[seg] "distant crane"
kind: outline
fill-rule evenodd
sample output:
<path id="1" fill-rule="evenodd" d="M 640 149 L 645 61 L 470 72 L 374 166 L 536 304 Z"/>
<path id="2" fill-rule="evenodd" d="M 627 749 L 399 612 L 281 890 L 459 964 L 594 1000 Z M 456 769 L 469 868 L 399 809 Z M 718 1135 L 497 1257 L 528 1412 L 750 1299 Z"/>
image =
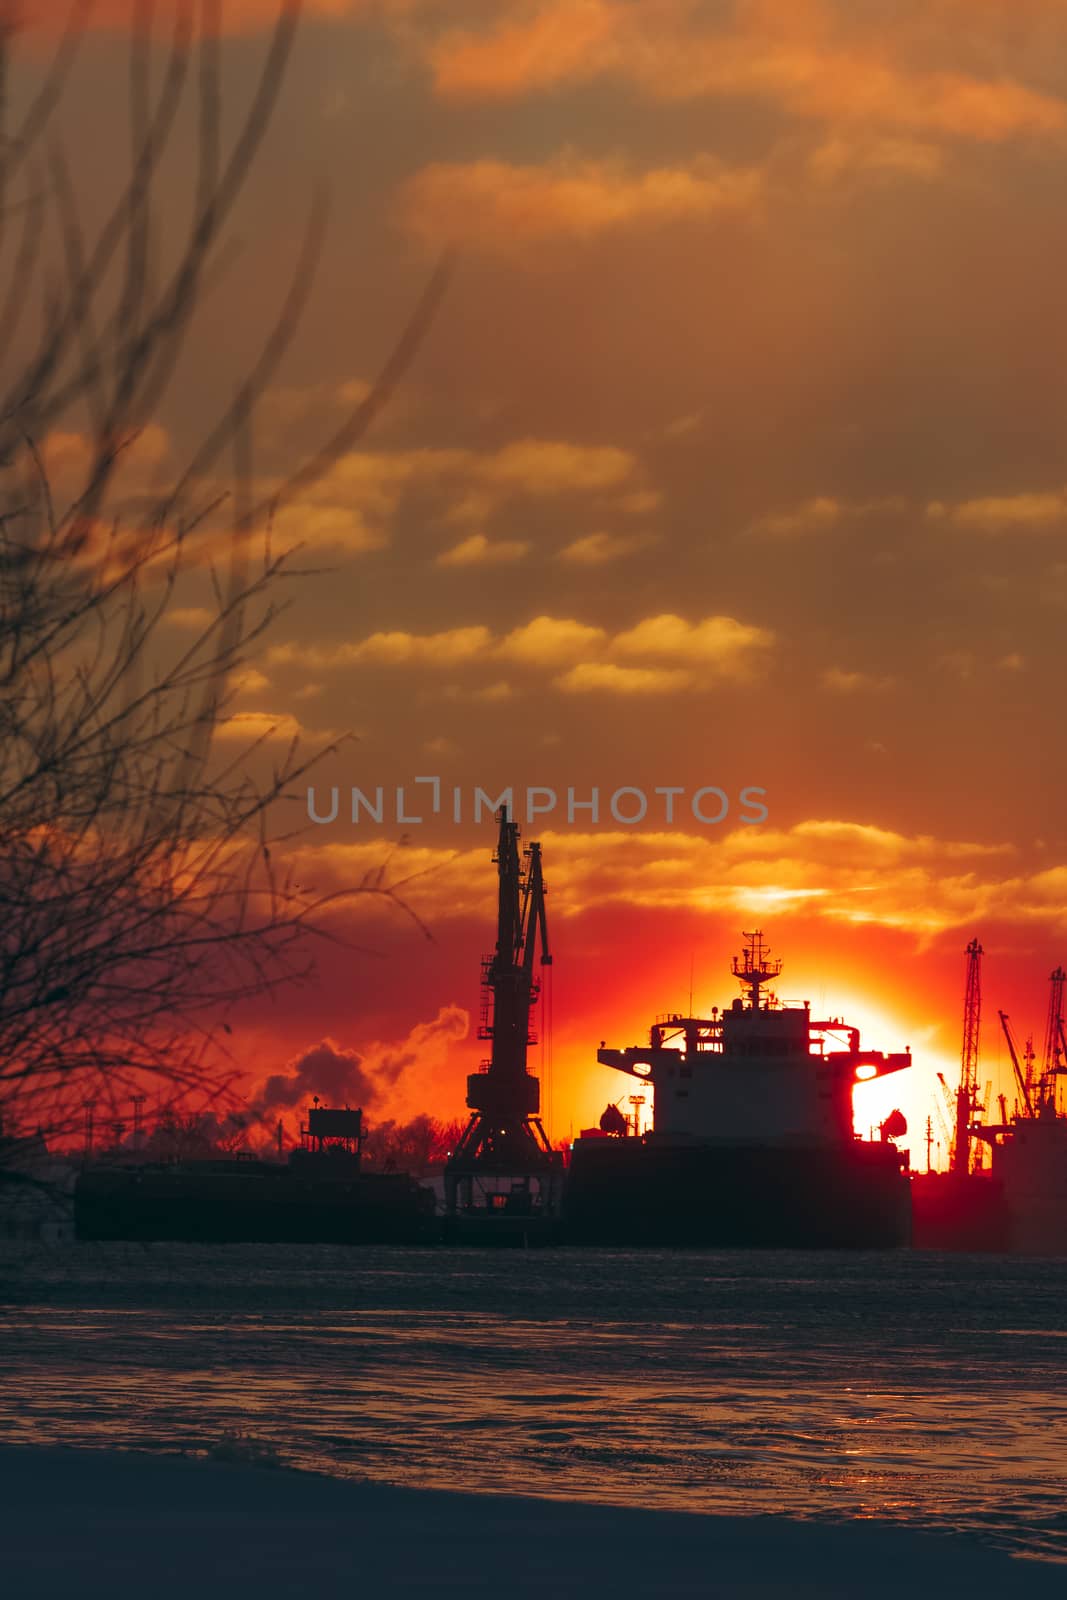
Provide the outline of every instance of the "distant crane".
<path id="1" fill-rule="evenodd" d="M 971 1143 L 971 1125 L 978 1109 L 977 1073 L 979 1050 L 981 1003 L 981 958 L 984 952 L 978 938 L 973 938 L 966 948 L 967 964 L 964 1003 L 960 1082 L 956 1093 L 955 1116 L 955 1129 L 949 1168 L 953 1173 L 966 1174 L 970 1171 Z"/>
<path id="2" fill-rule="evenodd" d="M 1021 1099 L 1021 1106 L 1027 1117 L 1034 1115 L 1030 1092 L 1030 1086 L 1026 1075 L 1021 1067 L 1008 1016 L 1003 1010 L 998 1010 L 998 1014 L 1006 1041 Z"/>
<path id="3" fill-rule="evenodd" d="M 1026 1039 L 1023 1056 L 1027 1093 L 1032 1107 L 1034 1098 L 1035 1078 L 1034 1070 L 1035 1054 L 1032 1033 Z"/>
<path id="4" fill-rule="evenodd" d="M 937 1074 L 948 1115 L 936 1101 L 934 1108 L 937 1115 L 938 1127 L 942 1137 L 938 1142 L 939 1149 L 942 1143 L 951 1156 L 953 1141 L 951 1121 L 955 1114 L 956 1098 L 943 1074 L 939 1070 Z"/>
<path id="5" fill-rule="evenodd" d="M 1062 966 L 1057 966 L 1050 975 L 1050 988 L 1043 1054 L 1043 1066 L 1041 1084 L 1041 1099 L 1056 1101 L 1056 1078 L 1064 1069 L 1063 1044 L 1063 1007 L 1064 985 L 1067 975 Z"/>

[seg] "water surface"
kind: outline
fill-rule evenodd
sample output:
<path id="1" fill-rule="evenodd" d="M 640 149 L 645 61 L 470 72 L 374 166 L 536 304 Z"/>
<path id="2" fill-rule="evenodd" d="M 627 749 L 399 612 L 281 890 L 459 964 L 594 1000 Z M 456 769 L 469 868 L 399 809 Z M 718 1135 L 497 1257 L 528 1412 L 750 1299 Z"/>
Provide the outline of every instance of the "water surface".
<path id="1" fill-rule="evenodd" d="M 290 1464 L 414 1485 L 500 1491 L 709 1512 L 780 1513 L 805 1519 L 878 1518 L 973 1534 L 1016 1552 L 1067 1559 L 1067 1262 L 904 1254 L 390 1250 L 322 1246 L 0 1245 L 1 1440 L 190 1451 L 257 1447 Z"/>

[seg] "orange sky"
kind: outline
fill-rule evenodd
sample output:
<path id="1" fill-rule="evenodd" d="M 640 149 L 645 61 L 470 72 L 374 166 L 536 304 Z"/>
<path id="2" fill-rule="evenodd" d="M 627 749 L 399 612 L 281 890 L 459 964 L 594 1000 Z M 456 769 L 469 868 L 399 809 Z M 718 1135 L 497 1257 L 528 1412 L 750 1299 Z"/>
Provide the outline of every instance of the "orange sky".
<path id="1" fill-rule="evenodd" d="M 326 434 L 375 376 L 444 246 L 458 247 L 458 267 L 428 344 L 374 433 L 281 518 L 278 533 L 331 573 L 305 580 L 240 689 L 226 748 L 256 729 L 301 730 L 312 747 L 352 728 L 359 740 L 322 765 L 321 786 L 391 786 L 430 774 L 460 788 L 674 786 L 766 789 L 767 824 L 644 821 L 627 828 L 547 818 L 540 827 L 557 955 L 551 1105 L 557 1135 L 591 1118 L 629 1085 L 593 1064 L 597 1041 L 634 1042 L 654 1013 L 685 1003 L 692 955 L 698 1000 L 722 1005 L 741 928 L 760 924 L 786 964 L 781 992 L 873 1024 L 867 1046 L 915 1051 L 914 1081 L 859 1092 L 862 1128 L 900 1101 L 916 1130 L 958 1049 L 965 943 L 977 932 L 986 946 L 987 1022 L 1001 1005 L 1041 1039 L 1047 972 L 1067 955 L 1067 853 L 1062 806 L 1062 646 L 1067 598 L 1067 323 L 1062 309 L 1067 240 L 1067 16 L 1045 0 L 324 0 L 306 7 L 281 102 L 176 386 L 151 438 L 153 463 L 183 464 L 214 393 L 231 393 L 279 307 L 316 181 L 332 196 L 328 242 L 301 332 L 257 418 L 256 466 L 267 486 Z M 325 1036 L 372 1062 L 455 1005 L 476 1013 L 478 958 L 491 941 L 492 827 L 435 819 L 413 825 L 312 827 L 300 863 L 321 887 L 348 886 L 406 832 L 395 861 L 430 870 L 409 891 L 435 942 L 399 915 L 356 904 L 345 923 L 374 954 L 324 957 L 319 981 L 237 1027 L 252 1077 L 278 1071 Z M 64 100 L 62 124 L 86 222 L 105 213 L 125 147 L 123 6 L 101 2 Z M 423 1034 L 371 1114 L 460 1110 L 463 1078 L 480 1047 L 449 1026 Z M 247 100 L 273 5 L 229 0 L 222 57 L 231 119 Z M 179 231 L 192 179 L 191 124 L 164 169 L 165 213 Z M 39 79 L 45 30 L 36 30 L 12 84 L 16 103 Z M 178 641 L 208 599 L 194 578 L 173 622 Z M 986 1027 L 983 1077 L 1006 1080 L 995 1026 Z M 66 14 L 66 4 L 32 8 L 43 23 Z"/>

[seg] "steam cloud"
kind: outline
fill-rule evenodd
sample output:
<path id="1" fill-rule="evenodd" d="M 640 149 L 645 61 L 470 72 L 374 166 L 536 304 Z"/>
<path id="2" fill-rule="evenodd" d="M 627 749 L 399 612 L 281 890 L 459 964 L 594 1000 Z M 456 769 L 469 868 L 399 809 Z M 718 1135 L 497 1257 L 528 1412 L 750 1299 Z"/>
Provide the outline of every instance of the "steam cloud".
<path id="1" fill-rule="evenodd" d="M 404 1040 L 396 1044 L 371 1046 L 365 1053 L 343 1048 L 328 1036 L 288 1063 L 285 1072 L 272 1075 L 263 1083 L 250 1108 L 251 1116 L 261 1120 L 311 1100 L 316 1094 L 326 1105 L 368 1108 L 381 1103 L 411 1066 L 438 1058 L 448 1042 L 466 1037 L 470 1026 L 469 1012 L 459 1006 L 443 1006 L 433 1021 L 416 1025 Z"/>

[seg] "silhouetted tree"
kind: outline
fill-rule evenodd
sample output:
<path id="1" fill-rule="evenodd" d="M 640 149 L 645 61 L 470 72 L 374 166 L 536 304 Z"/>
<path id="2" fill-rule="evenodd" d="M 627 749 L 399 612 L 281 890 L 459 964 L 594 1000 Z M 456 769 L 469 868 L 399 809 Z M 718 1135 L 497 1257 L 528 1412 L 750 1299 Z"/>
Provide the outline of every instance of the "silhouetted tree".
<path id="1" fill-rule="evenodd" d="M 402 1124 L 389 1120 L 369 1125 L 362 1151 L 367 1165 L 379 1169 L 393 1169 L 420 1175 L 441 1170 L 463 1131 L 464 1124 L 460 1121 L 442 1121 L 421 1113 L 407 1123 Z"/>
<path id="2" fill-rule="evenodd" d="M 443 293 L 448 263 L 439 265 L 375 385 L 318 453 L 258 500 L 250 460 L 256 405 L 292 337 L 320 250 L 325 207 L 315 198 L 278 321 L 180 472 L 132 497 L 126 468 L 151 435 L 226 225 L 245 183 L 279 94 L 297 20 L 297 0 L 283 0 L 252 95 L 228 147 L 223 138 L 218 3 L 179 4 L 162 80 L 151 90 L 151 4 L 130 7 L 130 169 L 103 224 L 87 237 L 53 118 L 74 63 L 85 5 L 77 2 L 39 93 L 12 127 L 7 68 L 16 33 L 13 15 L 0 10 L 0 827 L 0 1116 L 76 1126 L 83 1101 L 115 1102 L 152 1078 L 178 1090 L 219 1088 L 218 1031 L 230 1006 L 307 971 L 306 935 L 322 903 L 276 867 L 267 815 L 309 769 L 296 740 L 274 764 L 219 754 L 213 736 L 230 703 L 232 679 L 271 624 L 290 559 L 271 550 L 270 519 L 361 437 L 417 350 Z M 197 115 L 196 192 L 192 218 L 167 272 L 160 271 L 158 174 L 182 104 L 192 97 Z M 189 568 L 209 571 L 214 599 L 209 622 L 176 651 L 160 631 Z M 78 480 L 59 493 L 49 440 L 78 416 Z M 389 895 L 379 874 L 356 888 Z"/>

